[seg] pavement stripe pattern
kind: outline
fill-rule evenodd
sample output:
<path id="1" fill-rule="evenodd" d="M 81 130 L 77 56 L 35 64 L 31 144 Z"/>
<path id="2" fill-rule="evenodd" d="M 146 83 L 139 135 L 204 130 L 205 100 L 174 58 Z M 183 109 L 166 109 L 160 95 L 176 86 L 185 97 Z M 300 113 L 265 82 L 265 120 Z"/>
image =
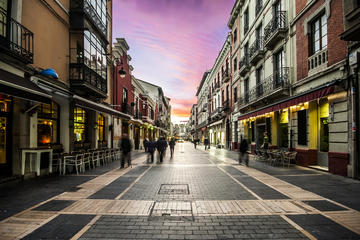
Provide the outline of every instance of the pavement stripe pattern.
<path id="1" fill-rule="evenodd" d="M 138 159 L 139 166 L 133 169 L 113 170 L 78 186 L 79 190 L 72 192 L 66 192 L 0 222 L 0 239 L 17 239 L 41 232 L 44 226 L 52 226 L 59 219 L 83 215 L 90 217 L 80 221 L 72 239 L 100 239 L 109 238 L 124 239 L 128 237 L 139 238 L 209 239 L 242 239 L 246 238 L 299 239 L 307 238 L 314 239 L 322 237 L 306 225 L 301 219 L 307 216 L 319 216 L 329 220 L 330 226 L 337 226 L 351 239 L 357 239 L 360 233 L 360 212 L 310 192 L 255 169 L 233 164 L 235 160 L 229 159 L 216 160 L 216 157 L 210 156 L 205 162 L 203 157 L 194 164 L 179 154 L 179 162 L 166 162 L 160 166 L 143 163 L 145 158 Z M 181 195 L 168 195 L 166 199 L 159 197 L 159 186 L 153 187 L 149 185 L 153 172 L 164 178 L 157 181 L 167 184 L 181 184 L 185 183 L 184 179 L 176 179 L 174 171 L 183 172 L 192 180 L 198 180 L 200 172 L 196 169 L 201 167 L 214 172 L 222 179 L 226 177 L 233 180 L 240 188 L 234 188 L 247 192 L 248 196 L 242 199 L 237 196 L 212 198 L 204 198 L 197 196 L 189 199 Z M 125 176 L 131 179 L 130 184 L 113 194 L 110 199 L 103 198 L 97 199 L 91 197 L 109 187 Z M 192 221 L 177 222 L 167 221 L 150 221 L 149 216 L 153 214 L 160 217 L 163 215 L 180 216 L 191 208 Z M 314 201 L 326 201 L 340 208 L 321 209 L 313 205 Z M 152 195 L 143 199 L 136 193 L 147 188 L 151 188 Z M 198 189 L 203 183 L 201 179 L 197 186 L 189 184 L 190 194 Z M 104 223 L 119 230 L 116 236 L 111 234 L 110 228 L 105 228 Z M 51 205 L 53 200 L 58 201 L 67 201 L 60 207 Z M 268 222 L 276 222 L 283 227 L 273 232 L 274 227 Z M 205 157 L 210 155 L 199 151 L 195 154 Z M 169 175 L 158 174 L 165 169 Z M 126 222 L 136 225 L 129 228 Z M 44 207 L 46 203 L 50 204 L 51 208 Z M 246 227 L 235 223 L 243 223 Z"/>

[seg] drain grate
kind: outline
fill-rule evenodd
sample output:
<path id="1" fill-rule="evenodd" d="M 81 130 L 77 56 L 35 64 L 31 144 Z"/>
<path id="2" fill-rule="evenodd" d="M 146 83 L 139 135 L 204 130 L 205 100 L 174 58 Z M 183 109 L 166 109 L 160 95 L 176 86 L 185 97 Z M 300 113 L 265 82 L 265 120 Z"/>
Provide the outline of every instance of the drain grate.
<path id="1" fill-rule="evenodd" d="M 192 206 L 191 202 L 187 201 L 157 201 L 159 202 L 155 202 L 150 212 L 150 214 L 148 220 L 151 221 L 194 221 L 194 218 L 192 210 Z"/>
<path id="2" fill-rule="evenodd" d="M 164 194 L 171 195 L 180 194 L 178 195 L 185 194 L 189 194 L 189 188 L 188 184 L 162 184 L 159 189 L 158 194 Z"/>

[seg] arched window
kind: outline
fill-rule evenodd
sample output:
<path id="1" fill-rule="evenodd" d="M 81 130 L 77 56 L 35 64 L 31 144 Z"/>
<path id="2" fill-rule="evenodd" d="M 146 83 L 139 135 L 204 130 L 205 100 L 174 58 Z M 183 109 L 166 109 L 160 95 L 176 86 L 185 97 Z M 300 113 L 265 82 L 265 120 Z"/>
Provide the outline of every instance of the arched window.
<path id="1" fill-rule="evenodd" d="M 98 127 L 98 141 L 102 142 L 105 141 L 105 118 L 102 114 L 98 114 L 98 123 L 97 121 Z"/>
<path id="2" fill-rule="evenodd" d="M 38 136 L 38 145 L 54 144 L 59 143 L 59 109 L 58 105 L 54 102 L 51 102 L 51 104 L 43 104 L 39 105 L 37 109 L 38 119 L 38 124 L 37 128 Z"/>
<path id="3" fill-rule="evenodd" d="M 85 142 L 87 139 L 87 123 L 86 125 L 87 119 L 87 114 L 85 110 L 79 107 L 75 107 L 77 108 L 74 108 L 74 142 Z"/>

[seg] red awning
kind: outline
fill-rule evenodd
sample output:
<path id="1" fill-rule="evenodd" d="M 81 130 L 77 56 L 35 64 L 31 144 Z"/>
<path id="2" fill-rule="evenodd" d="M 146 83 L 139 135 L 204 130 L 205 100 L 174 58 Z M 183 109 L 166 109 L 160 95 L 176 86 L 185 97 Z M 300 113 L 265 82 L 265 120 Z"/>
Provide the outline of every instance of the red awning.
<path id="1" fill-rule="evenodd" d="M 324 97 L 333 93 L 334 91 L 335 86 L 332 85 L 327 87 L 316 90 L 303 94 L 299 96 L 294 96 L 293 98 L 280 102 L 274 104 L 268 107 L 255 111 L 245 114 L 239 117 L 238 120 L 241 120 L 260 115 L 286 108 L 302 103 L 307 102 L 309 102 L 316 99 Z"/>

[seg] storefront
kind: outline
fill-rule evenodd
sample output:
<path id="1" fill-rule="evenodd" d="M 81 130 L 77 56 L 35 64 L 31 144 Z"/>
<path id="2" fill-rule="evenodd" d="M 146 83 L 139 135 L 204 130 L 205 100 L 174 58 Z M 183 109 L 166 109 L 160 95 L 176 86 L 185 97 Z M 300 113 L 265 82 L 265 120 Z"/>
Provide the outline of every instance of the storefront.
<path id="1" fill-rule="evenodd" d="M 11 149 L 10 148 L 11 136 L 10 131 L 11 133 L 11 114 L 12 102 L 10 97 L 5 95 L 0 94 L 0 176 L 4 175 L 8 175 L 11 174 L 11 163 L 12 165 L 10 154 Z"/>
<path id="2" fill-rule="evenodd" d="M 252 151 L 257 147 L 261 147 L 264 141 L 264 131 L 268 136 L 270 148 L 280 148 L 284 150 L 297 151 L 296 164 L 306 166 L 314 166 L 330 172 L 342 175 L 346 175 L 349 160 L 348 145 L 348 125 L 347 92 L 339 88 L 336 92 L 335 85 L 326 85 L 290 98 L 261 109 L 243 115 L 239 117 L 240 123 L 240 134 L 244 135 L 251 145 Z"/>

